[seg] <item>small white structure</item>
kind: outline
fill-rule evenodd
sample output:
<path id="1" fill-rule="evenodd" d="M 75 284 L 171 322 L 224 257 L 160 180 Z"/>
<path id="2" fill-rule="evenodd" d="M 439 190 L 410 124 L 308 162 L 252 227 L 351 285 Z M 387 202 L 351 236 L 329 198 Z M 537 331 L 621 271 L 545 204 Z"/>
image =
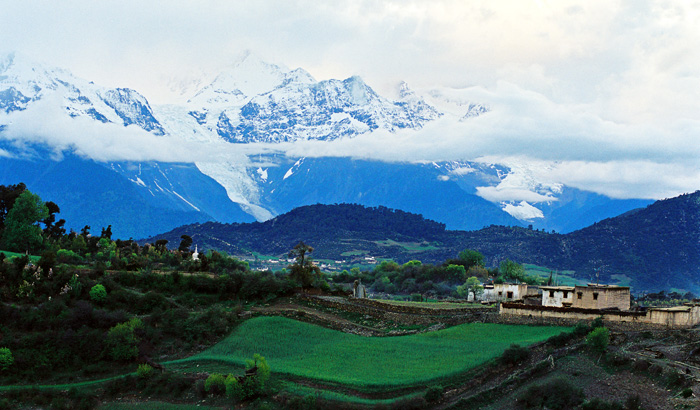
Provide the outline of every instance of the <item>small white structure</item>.
<path id="1" fill-rule="evenodd" d="M 542 305 L 544 306 L 567 307 L 572 305 L 575 291 L 575 287 L 563 286 L 541 286 L 542 294 Z"/>
<path id="2" fill-rule="evenodd" d="M 353 285 L 353 297 L 358 298 L 367 298 L 367 294 L 366 287 L 358 280 L 356 280 Z"/>
<path id="3" fill-rule="evenodd" d="M 192 260 L 194 261 L 199 260 L 199 255 L 197 245 L 195 246 L 195 250 L 192 255 Z"/>
<path id="4" fill-rule="evenodd" d="M 481 300 L 487 302 L 504 301 L 517 300 L 521 299 L 528 294 L 528 284 L 512 284 L 504 283 L 502 284 L 490 284 L 484 285 L 484 291 Z"/>

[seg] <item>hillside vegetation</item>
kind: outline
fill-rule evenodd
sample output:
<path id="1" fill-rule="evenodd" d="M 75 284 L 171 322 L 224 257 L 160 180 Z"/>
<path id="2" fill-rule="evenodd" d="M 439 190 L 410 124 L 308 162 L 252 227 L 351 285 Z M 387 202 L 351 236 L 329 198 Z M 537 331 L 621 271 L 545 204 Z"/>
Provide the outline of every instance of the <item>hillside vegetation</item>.
<path id="1" fill-rule="evenodd" d="M 441 224 L 410 214 L 385 208 L 367 208 L 357 205 L 317 205 L 302 207 L 264 223 L 236 224 L 211 223 L 187 225 L 147 240 L 167 239 L 172 243 L 183 234 L 191 236 L 201 247 L 222 250 L 240 256 L 250 255 L 254 252 L 269 255 L 281 255 L 300 240 L 314 245 L 316 259 L 343 260 L 354 250 L 359 254 L 389 259 L 404 263 L 417 258 L 428 263 L 441 263 L 468 247 L 484 254 L 487 267 L 494 267 L 504 260 L 509 259 L 560 270 L 573 270 L 581 280 L 592 281 L 598 274 L 601 281 L 614 282 L 617 274 L 631 279 L 634 291 L 654 291 L 674 288 L 700 292 L 700 192 L 656 202 L 644 208 L 602 221 L 591 226 L 565 235 L 515 227 L 493 226 L 476 231 L 449 231 Z"/>

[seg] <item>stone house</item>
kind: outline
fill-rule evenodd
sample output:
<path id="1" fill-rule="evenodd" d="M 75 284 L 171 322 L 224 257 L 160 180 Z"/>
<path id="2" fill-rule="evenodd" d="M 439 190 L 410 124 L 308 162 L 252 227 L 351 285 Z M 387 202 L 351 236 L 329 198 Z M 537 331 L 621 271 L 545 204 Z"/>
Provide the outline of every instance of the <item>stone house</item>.
<path id="1" fill-rule="evenodd" d="M 528 284 L 514 284 L 504 283 L 502 284 L 488 284 L 484 285 L 484 291 L 481 297 L 481 301 L 489 302 L 502 301 L 519 300 L 528 294 Z"/>
<path id="2" fill-rule="evenodd" d="M 541 286 L 542 294 L 542 306 L 568 307 L 572 306 L 575 292 L 575 287 L 563 286 Z"/>
<path id="3" fill-rule="evenodd" d="M 591 284 L 587 286 L 576 286 L 574 291 L 575 295 L 573 301 L 573 307 L 589 309 L 607 309 L 616 308 L 625 311 L 630 310 L 631 304 L 631 300 L 630 287 L 609 285 Z"/>
<path id="4" fill-rule="evenodd" d="M 586 286 L 542 286 L 542 306 L 561 307 L 570 307 L 588 309 L 617 309 L 625 311 L 630 309 L 631 301 L 630 288 L 621 286 L 593 284 L 589 284 Z"/>

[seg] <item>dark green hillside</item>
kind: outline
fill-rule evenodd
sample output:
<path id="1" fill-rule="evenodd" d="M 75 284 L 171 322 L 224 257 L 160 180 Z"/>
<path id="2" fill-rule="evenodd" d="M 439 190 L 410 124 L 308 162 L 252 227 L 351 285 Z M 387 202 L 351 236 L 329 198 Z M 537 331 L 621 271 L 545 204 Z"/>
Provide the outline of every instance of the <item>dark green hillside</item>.
<path id="1" fill-rule="evenodd" d="M 633 277 L 647 288 L 658 289 L 667 289 L 689 281 L 696 290 L 700 285 L 700 190 L 698 192 L 656 202 L 636 212 L 629 212 L 618 217 L 607 219 L 584 229 L 566 235 L 567 243 L 574 247 L 568 260 L 569 264 L 592 270 L 599 267 L 604 273 L 623 273 Z"/>
<path id="2" fill-rule="evenodd" d="M 318 259 L 342 259 L 350 252 L 355 251 L 381 258 L 393 259 L 401 264 L 415 258 L 427 263 L 439 263 L 453 257 L 464 248 L 474 249 L 484 254 L 487 266 L 496 266 L 505 259 L 563 270 L 573 270 L 581 280 L 592 280 L 599 272 L 601 281 L 613 282 L 627 276 L 635 290 L 658 290 L 676 288 L 697 292 L 700 288 L 700 191 L 657 202 L 643 209 L 632 211 L 565 235 L 515 227 L 492 226 L 476 231 L 446 231 L 443 225 L 409 213 L 382 208 L 367 208 L 357 205 L 317 205 L 298 208 L 267 222 L 247 224 L 224 224 L 212 223 L 188 225 L 147 240 L 168 239 L 171 246 L 177 246 L 183 234 L 190 235 L 202 249 L 214 248 L 241 255 L 253 252 L 282 255 L 301 239 L 316 249 L 314 257 Z"/>
<path id="3" fill-rule="evenodd" d="M 315 205 L 300 207 L 263 223 L 238 224 L 207 223 L 187 225 L 145 241 L 150 242 L 159 239 L 167 239 L 171 245 L 177 245 L 182 234 L 190 235 L 195 243 L 202 249 L 214 248 L 236 254 L 254 251 L 267 254 L 280 254 L 285 253 L 301 240 L 313 244 L 317 257 L 340 258 L 341 254 L 357 247 L 368 250 L 372 254 L 379 252 L 388 257 L 394 257 L 398 251 L 381 252 L 381 249 L 392 247 L 379 245 L 375 242 L 389 239 L 398 242 L 430 242 L 444 237 L 446 225 L 425 219 L 419 215 L 383 207 L 366 208 L 360 205 L 346 204 L 336 205 Z"/>

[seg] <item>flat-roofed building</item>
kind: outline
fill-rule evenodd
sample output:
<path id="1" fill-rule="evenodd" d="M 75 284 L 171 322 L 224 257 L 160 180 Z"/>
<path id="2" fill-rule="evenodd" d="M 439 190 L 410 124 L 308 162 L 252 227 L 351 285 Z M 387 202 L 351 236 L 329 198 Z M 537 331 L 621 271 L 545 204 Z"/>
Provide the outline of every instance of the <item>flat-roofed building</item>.
<path id="1" fill-rule="evenodd" d="M 541 286 L 542 294 L 542 306 L 568 307 L 573 305 L 575 287 L 567 286 Z"/>

